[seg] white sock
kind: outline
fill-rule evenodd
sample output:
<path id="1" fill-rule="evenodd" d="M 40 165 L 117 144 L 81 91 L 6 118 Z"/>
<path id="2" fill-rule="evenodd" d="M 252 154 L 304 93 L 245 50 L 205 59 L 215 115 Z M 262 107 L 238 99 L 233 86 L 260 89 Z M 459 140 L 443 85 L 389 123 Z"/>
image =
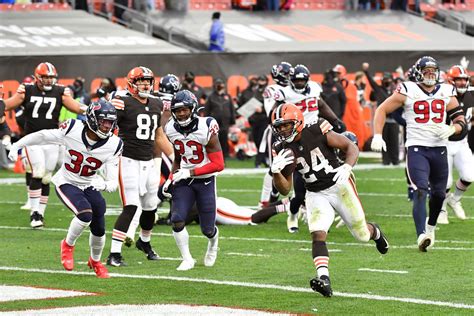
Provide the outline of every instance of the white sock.
<path id="1" fill-rule="evenodd" d="M 453 199 L 457 202 L 459 202 L 461 199 L 463 194 L 464 194 L 468 187 L 463 184 L 460 180 L 458 180 L 455 186 L 455 190 L 453 194 Z"/>
<path id="2" fill-rule="evenodd" d="M 175 239 L 177 246 L 180 251 L 183 260 L 192 260 L 192 256 L 189 249 L 189 235 L 186 228 L 185 228 L 180 232 L 174 232 L 173 230 L 173 235 Z"/>
<path id="3" fill-rule="evenodd" d="M 150 242 L 151 238 L 152 230 L 145 230 L 141 229 L 140 234 L 139 233 L 140 239 L 144 242 Z"/>
<path id="4" fill-rule="evenodd" d="M 66 238 L 66 243 L 71 246 L 74 246 L 77 240 L 82 233 L 90 224 L 90 222 L 84 222 L 80 220 L 76 217 L 74 217 L 70 224 Z"/>
<path id="5" fill-rule="evenodd" d="M 267 202 L 270 200 L 270 196 L 272 189 L 272 183 L 273 179 L 271 175 L 270 176 L 268 172 L 266 173 L 265 173 L 263 181 L 262 189 L 260 201 L 263 202 Z"/>
<path id="6" fill-rule="evenodd" d="M 49 196 L 41 196 L 40 198 L 40 202 L 38 212 L 43 216 L 44 216 L 46 207 L 48 202 Z"/>
<path id="7" fill-rule="evenodd" d="M 92 260 L 96 261 L 100 261 L 103 249 L 105 245 L 106 238 L 105 234 L 102 236 L 96 236 L 92 234 L 92 232 L 91 231 L 89 238 L 90 252 Z"/>
<path id="8" fill-rule="evenodd" d="M 41 189 L 37 189 L 39 190 L 30 190 L 29 192 L 29 196 L 31 208 L 31 212 L 37 212 L 39 211 L 40 199 L 41 193 Z"/>
<path id="9" fill-rule="evenodd" d="M 217 225 L 216 227 L 215 225 L 216 233 L 213 238 L 208 238 L 209 241 L 208 246 L 210 248 L 217 248 L 218 246 L 219 231 Z"/>
<path id="10" fill-rule="evenodd" d="M 113 229 L 112 233 L 111 252 L 112 253 L 121 253 L 121 251 L 124 239 L 126 238 L 126 233 L 118 230 L 117 229 Z"/>
<path id="11" fill-rule="evenodd" d="M 426 223 L 426 233 L 431 234 L 432 232 L 433 234 L 436 228 L 436 226 L 428 225 L 430 224 Z"/>

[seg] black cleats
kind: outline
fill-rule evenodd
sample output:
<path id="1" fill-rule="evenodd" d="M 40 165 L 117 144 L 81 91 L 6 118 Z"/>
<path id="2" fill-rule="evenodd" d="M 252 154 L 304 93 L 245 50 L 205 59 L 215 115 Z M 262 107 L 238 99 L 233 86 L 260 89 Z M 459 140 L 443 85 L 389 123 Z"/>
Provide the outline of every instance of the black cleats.
<path id="1" fill-rule="evenodd" d="M 127 247 L 131 247 L 134 243 L 134 240 L 131 238 L 127 236 L 124 241 L 124 245 Z"/>
<path id="2" fill-rule="evenodd" d="M 378 230 L 380 234 L 380 236 L 378 239 L 374 239 L 375 244 L 376 242 L 376 247 L 378 251 L 382 254 L 386 254 L 388 252 L 389 248 L 389 244 L 387 239 L 382 231 L 378 225 L 374 223 L 370 223 L 374 228 L 376 231 Z"/>
<path id="3" fill-rule="evenodd" d="M 107 259 L 106 264 L 110 266 L 120 267 L 121 266 L 127 266 L 127 264 L 122 260 L 124 260 L 120 253 L 110 253 L 110 254 Z"/>
<path id="4" fill-rule="evenodd" d="M 324 276 L 319 277 L 321 278 L 316 277 L 310 280 L 310 285 L 313 290 L 321 294 L 325 297 L 331 297 L 333 293 L 331 287 L 329 277 L 324 275 Z"/>
<path id="5" fill-rule="evenodd" d="M 150 242 L 143 242 L 140 237 L 136 242 L 136 248 L 142 251 L 147 255 L 147 259 L 150 260 L 158 260 L 159 258 L 159 257 L 153 250 L 151 246 Z"/>
<path id="6" fill-rule="evenodd" d="M 39 229 L 43 227 L 44 225 L 44 218 L 39 212 L 35 211 L 30 216 L 30 226 L 35 229 Z"/>

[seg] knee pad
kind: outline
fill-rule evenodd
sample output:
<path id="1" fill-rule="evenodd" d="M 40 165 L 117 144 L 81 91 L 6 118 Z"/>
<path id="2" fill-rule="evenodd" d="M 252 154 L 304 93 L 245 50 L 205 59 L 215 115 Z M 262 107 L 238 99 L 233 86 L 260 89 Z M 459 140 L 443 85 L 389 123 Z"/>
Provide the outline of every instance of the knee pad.
<path id="1" fill-rule="evenodd" d="M 44 166 L 36 166 L 36 165 L 32 167 L 32 170 L 33 178 L 37 178 L 41 179 L 45 176 L 46 172 Z"/>
<path id="2" fill-rule="evenodd" d="M 213 238 L 215 236 L 216 230 L 215 226 L 211 227 L 201 227 L 201 232 L 208 238 Z"/>
<path id="3" fill-rule="evenodd" d="M 156 209 L 154 210 L 143 210 L 140 216 L 139 223 L 140 223 L 140 227 L 144 230 L 152 230 L 155 221 L 155 217 Z"/>
<path id="4" fill-rule="evenodd" d="M 182 231 L 185 227 L 185 222 L 183 221 L 180 221 L 176 222 L 172 222 L 172 230 L 177 233 Z"/>
<path id="5" fill-rule="evenodd" d="M 99 237 L 105 235 L 105 220 L 103 215 L 101 216 L 95 217 L 95 215 L 92 219 L 90 226 L 90 230 L 93 235 Z"/>
<path id="6" fill-rule="evenodd" d="M 46 172 L 42 179 L 42 184 L 46 185 L 50 184 L 52 176 L 52 172 L 48 172 L 50 171 Z"/>
<path id="7" fill-rule="evenodd" d="M 92 210 L 86 210 L 88 211 L 84 211 L 76 215 L 77 218 L 82 221 L 88 223 L 92 221 Z"/>

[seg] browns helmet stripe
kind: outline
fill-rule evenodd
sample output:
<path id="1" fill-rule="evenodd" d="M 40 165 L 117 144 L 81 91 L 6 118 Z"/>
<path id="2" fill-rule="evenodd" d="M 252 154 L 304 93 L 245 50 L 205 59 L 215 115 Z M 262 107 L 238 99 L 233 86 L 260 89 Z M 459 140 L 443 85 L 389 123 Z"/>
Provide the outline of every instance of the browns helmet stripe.
<path id="1" fill-rule="evenodd" d="M 47 65 L 48 71 L 48 75 L 53 76 L 55 75 L 55 70 L 54 66 L 50 63 L 49 62 L 45 62 L 46 67 Z"/>

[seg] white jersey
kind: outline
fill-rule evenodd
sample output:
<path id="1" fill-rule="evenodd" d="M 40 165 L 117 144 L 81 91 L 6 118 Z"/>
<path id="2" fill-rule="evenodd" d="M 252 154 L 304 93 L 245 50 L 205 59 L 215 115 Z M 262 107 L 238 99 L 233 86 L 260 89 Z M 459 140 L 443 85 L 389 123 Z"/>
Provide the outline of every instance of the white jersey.
<path id="1" fill-rule="evenodd" d="M 181 157 L 180 168 L 189 169 L 191 170 L 203 166 L 210 162 L 207 152 L 205 148 L 213 135 L 218 135 L 219 130 L 219 126 L 215 119 L 211 117 L 197 117 L 198 121 L 195 127 L 188 133 L 181 132 L 178 124 L 174 120 L 170 120 L 166 125 L 164 130 L 168 138 L 173 145 L 176 151 L 180 153 Z M 216 173 L 197 176 L 194 178 L 206 178 Z"/>
<path id="2" fill-rule="evenodd" d="M 121 155 L 123 146 L 121 139 L 114 135 L 104 140 L 101 140 L 92 145 L 88 143 L 86 136 L 87 126 L 81 121 L 71 119 L 61 124 L 59 129 L 54 129 L 42 130 L 26 136 L 16 144 L 20 147 L 32 145 L 57 144 L 65 146 L 64 159 L 62 166 L 57 173 L 53 176 L 52 181 L 57 187 L 63 184 L 70 184 L 82 189 L 89 187 L 91 182 L 97 175 L 97 171 L 104 170 L 106 181 L 112 181 L 117 182 L 119 156 Z"/>
<path id="3" fill-rule="evenodd" d="M 306 91 L 303 94 L 295 92 L 291 86 L 287 86 L 280 90 L 274 96 L 276 101 L 295 104 L 299 108 L 303 114 L 305 122 L 305 125 L 311 125 L 317 123 L 319 116 L 319 101 L 321 97 L 322 89 L 319 84 L 313 81 L 309 81 Z"/>
<path id="4" fill-rule="evenodd" d="M 277 84 L 273 84 L 266 87 L 263 94 L 264 102 L 264 108 L 268 117 L 270 117 L 272 110 L 273 109 L 276 102 L 276 101 L 283 100 L 283 95 L 282 90 L 286 87 Z"/>
<path id="5" fill-rule="evenodd" d="M 431 93 L 425 92 L 416 82 L 404 82 L 399 85 L 396 91 L 397 92 L 407 97 L 404 106 L 404 115 L 407 125 L 407 136 L 406 147 L 418 145 L 420 146 L 433 147 L 446 146 L 448 141 L 441 139 L 438 135 L 437 125 L 442 124 L 446 124 L 447 106 L 450 102 L 450 98 L 456 95 L 455 88 L 449 84 L 438 84 Z"/>

